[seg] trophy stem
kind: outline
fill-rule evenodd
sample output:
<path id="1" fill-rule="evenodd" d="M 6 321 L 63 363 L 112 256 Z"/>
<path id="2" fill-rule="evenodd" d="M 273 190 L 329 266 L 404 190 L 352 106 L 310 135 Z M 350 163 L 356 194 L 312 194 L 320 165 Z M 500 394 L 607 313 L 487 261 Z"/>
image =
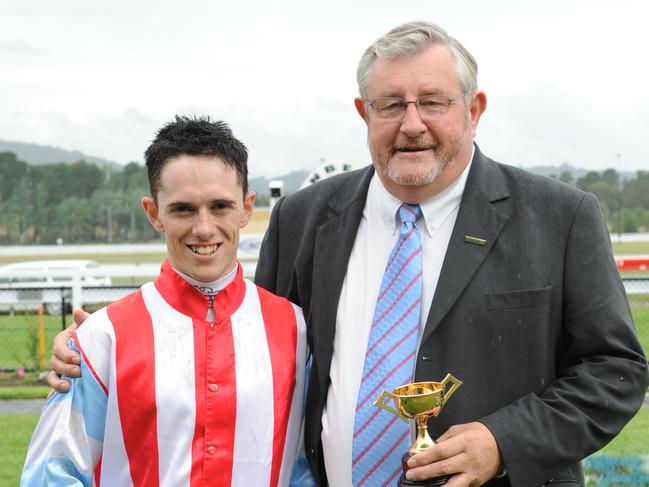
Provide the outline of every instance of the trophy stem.
<path id="1" fill-rule="evenodd" d="M 423 451 L 435 444 L 434 440 L 430 436 L 427 429 L 428 415 L 416 415 L 417 427 L 417 437 L 415 442 L 408 451 L 402 458 L 403 475 L 399 478 L 399 487 L 435 487 L 444 485 L 450 478 L 450 476 L 439 477 L 434 479 L 430 479 L 421 481 L 410 481 L 405 478 L 405 474 L 409 468 L 406 461 L 413 455 Z"/>
<path id="2" fill-rule="evenodd" d="M 421 415 L 416 417 L 417 425 L 417 437 L 413 445 L 410 447 L 409 452 L 411 455 L 414 454 L 419 453 L 434 445 L 435 444 L 434 440 L 430 437 L 427 429 L 428 415 Z"/>

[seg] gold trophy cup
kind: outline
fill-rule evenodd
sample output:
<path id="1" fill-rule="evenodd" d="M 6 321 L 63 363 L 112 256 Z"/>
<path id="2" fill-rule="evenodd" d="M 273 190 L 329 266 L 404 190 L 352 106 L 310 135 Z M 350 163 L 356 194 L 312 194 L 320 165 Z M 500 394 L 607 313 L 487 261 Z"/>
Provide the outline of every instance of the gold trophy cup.
<path id="1" fill-rule="evenodd" d="M 406 462 L 410 456 L 423 451 L 435 444 L 434 440 L 429 436 L 427 428 L 428 418 L 438 416 L 447 401 L 456 390 L 461 386 L 463 382 L 448 373 L 441 382 L 420 382 L 403 385 L 390 392 L 384 390 L 374 404 L 396 415 L 407 423 L 413 419 L 417 421 L 417 438 L 403 458 L 403 474 L 399 481 L 399 486 L 408 486 L 429 487 L 442 485 L 446 483 L 450 476 L 441 477 L 422 481 L 413 481 L 405 479 L 405 473 L 408 469 Z M 384 403 L 386 397 L 392 398 L 396 406 L 396 409 Z"/>

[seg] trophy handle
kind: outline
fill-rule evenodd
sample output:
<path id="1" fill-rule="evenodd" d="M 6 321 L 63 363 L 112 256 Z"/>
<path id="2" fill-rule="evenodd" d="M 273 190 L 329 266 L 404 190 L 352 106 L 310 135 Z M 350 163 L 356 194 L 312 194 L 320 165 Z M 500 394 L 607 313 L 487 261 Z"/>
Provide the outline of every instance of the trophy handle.
<path id="1" fill-rule="evenodd" d="M 409 418 L 402 413 L 396 409 L 388 405 L 383 402 L 385 397 L 389 397 L 397 401 L 397 396 L 390 392 L 384 390 L 379 397 L 373 404 L 390 412 L 394 414 L 404 421 L 404 422 L 409 423 Z"/>
<path id="2" fill-rule="evenodd" d="M 447 375 L 441 382 L 444 386 L 445 390 L 444 395 L 442 406 L 444 406 L 453 393 L 464 383 L 452 375 L 453 374 L 448 373 Z M 450 389 L 446 390 L 446 384 L 451 383 Z"/>

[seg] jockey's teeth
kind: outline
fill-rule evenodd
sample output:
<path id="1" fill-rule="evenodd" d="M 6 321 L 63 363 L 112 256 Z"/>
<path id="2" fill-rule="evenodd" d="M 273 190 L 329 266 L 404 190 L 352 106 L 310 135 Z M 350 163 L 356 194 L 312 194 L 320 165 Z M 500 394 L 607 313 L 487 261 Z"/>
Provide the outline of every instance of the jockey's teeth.
<path id="1" fill-rule="evenodd" d="M 207 255 L 212 253 L 216 251 L 217 247 L 218 246 L 191 246 L 192 251 L 195 253 L 202 255 Z"/>

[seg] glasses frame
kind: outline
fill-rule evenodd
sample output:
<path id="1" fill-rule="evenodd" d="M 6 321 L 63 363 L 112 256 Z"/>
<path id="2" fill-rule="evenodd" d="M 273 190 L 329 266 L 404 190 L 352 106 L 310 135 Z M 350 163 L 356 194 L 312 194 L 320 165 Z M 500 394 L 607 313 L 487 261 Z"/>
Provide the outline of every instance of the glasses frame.
<path id="1" fill-rule="evenodd" d="M 373 100 L 367 100 L 368 105 L 374 110 L 381 119 L 390 120 L 399 120 L 404 117 L 409 104 L 414 104 L 415 107 L 420 117 L 425 116 L 431 116 L 431 114 L 425 112 L 422 114 L 419 109 L 420 107 L 419 103 L 422 98 L 434 96 L 444 97 L 448 101 L 444 106 L 445 111 L 435 112 L 436 113 L 443 114 L 447 112 L 451 104 L 466 95 L 466 91 L 465 91 L 453 97 L 448 97 L 445 95 L 424 95 L 414 100 L 409 101 L 399 97 L 380 97 Z M 398 115 L 386 115 L 379 110 L 373 105 L 380 100 L 393 100 L 398 101 L 404 105 L 401 111 Z"/>

